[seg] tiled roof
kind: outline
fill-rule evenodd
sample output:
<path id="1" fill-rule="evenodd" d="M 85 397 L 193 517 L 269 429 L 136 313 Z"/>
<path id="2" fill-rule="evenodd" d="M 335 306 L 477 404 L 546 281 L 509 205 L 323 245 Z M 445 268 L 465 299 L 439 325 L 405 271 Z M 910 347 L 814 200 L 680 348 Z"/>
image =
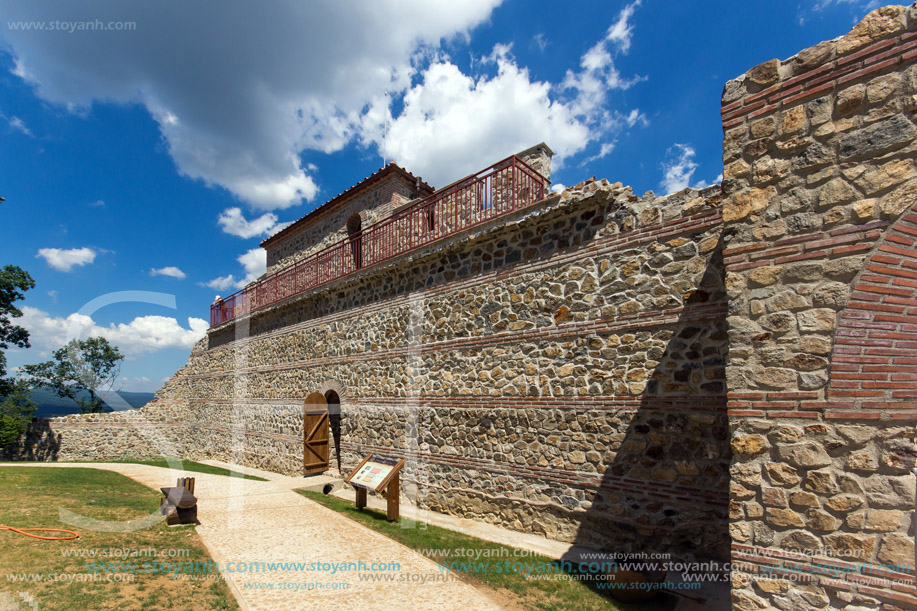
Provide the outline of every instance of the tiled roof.
<path id="1" fill-rule="evenodd" d="M 260 246 L 264 247 L 296 232 L 316 218 L 332 209 L 386 177 L 393 174 L 398 175 L 417 185 L 420 195 L 426 195 L 434 191 L 433 187 L 428 184 L 421 179 L 391 161 L 388 165 L 331 199 L 282 230 L 261 242 Z"/>

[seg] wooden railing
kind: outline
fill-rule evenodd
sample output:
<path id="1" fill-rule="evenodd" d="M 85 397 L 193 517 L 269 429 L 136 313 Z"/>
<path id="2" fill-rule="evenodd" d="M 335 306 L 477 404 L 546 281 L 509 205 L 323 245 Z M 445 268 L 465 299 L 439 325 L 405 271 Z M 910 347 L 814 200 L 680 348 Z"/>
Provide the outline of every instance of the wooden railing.
<path id="1" fill-rule="evenodd" d="M 545 198 L 549 181 L 517 157 L 513 156 L 439 190 L 393 215 L 314 254 L 265 277 L 233 294 L 212 304 L 210 320 L 213 327 L 375 265 L 530 205 Z"/>

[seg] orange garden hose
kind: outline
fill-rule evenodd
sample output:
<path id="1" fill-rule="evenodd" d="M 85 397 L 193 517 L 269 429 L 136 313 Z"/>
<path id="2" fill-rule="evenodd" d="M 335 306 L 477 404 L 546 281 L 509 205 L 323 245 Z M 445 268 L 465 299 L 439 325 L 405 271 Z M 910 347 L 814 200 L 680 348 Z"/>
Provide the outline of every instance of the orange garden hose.
<path id="1" fill-rule="evenodd" d="M 39 528 L 18 528 L 2 525 L 0 525 L 0 531 L 7 530 L 15 532 L 26 536 L 44 540 L 69 540 L 79 538 L 79 534 L 73 531 L 61 529 Z M 26 531 L 46 531 L 70 533 L 73 536 L 61 537 L 50 537 L 31 534 Z"/>

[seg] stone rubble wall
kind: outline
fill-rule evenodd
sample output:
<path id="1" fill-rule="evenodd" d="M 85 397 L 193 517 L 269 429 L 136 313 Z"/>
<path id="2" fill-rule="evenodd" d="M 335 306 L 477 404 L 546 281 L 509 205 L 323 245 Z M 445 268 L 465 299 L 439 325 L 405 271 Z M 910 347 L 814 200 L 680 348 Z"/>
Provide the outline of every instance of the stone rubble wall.
<path id="1" fill-rule="evenodd" d="M 14 445 L 0 450 L 0 460 L 91 460 L 131 457 L 183 456 L 193 444 L 193 438 L 189 433 L 184 402 L 152 402 L 141 408 L 100 414 L 78 414 L 48 419 L 36 419 L 24 436 Z"/>
<path id="2" fill-rule="evenodd" d="M 917 417 L 917 144 L 917 5 L 876 9 L 846 36 L 812 47 L 787 60 L 766 62 L 727 84 L 723 94 L 725 263 L 729 308 L 728 402 L 734 460 L 731 468 L 730 531 L 732 542 L 734 609 L 917 608 L 914 576 L 915 421 Z M 797 583 L 768 579 L 776 574 L 791 575 Z"/>
<path id="3" fill-rule="evenodd" d="M 341 468 L 350 469 L 369 451 L 407 458 L 405 486 L 418 505 L 608 549 L 646 549 L 648 535 L 661 549 L 725 557 L 728 545 L 725 528 L 728 445 L 725 415 L 725 341 L 718 190 L 689 190 L 667 198 L 637 197 L 621 185 L 594 180 L 510 219 L 336 284 L 245 320 L 245 333 L 230 324 L 212 332 L 209 350 L 196 354 L 170 383 L 165 397 L 189 403 L 189 420 L 208 432 L 193 452 L 293 474 L 302 471 L 302 398 L 334 381 L 342 396 Z"/>

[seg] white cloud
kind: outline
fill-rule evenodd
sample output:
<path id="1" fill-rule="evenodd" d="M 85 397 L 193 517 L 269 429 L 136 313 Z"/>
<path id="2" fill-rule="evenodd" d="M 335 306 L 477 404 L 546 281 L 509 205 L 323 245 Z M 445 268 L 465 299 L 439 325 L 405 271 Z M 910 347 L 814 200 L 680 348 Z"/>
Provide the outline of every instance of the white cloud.
<path id="1" fill-rule="evenodd" d="M 11 50 L 14 73 L 33 85 L 40 98 L 87 115 L 96 101 L 144 105 L 157 123 L 180 173 L 222 187 L 261 212 L 291 207 L 318 194 L 313 169 L 299 160 L 301 151 L 334 152 L 354 143 L 373 148 L 437 185 L 479 169 L 485 160 L 496 160 L 544 140 L 557 152 L 555 167 L 594 144 L 613 142 L 617 131 L 647 122 L 637 110 L 611 109 L 607 92 L 630 87 L 642 78 L 621 75 L 613 58 L 629 50 L 634 34 L 633 17 L 641 0 L 626 5 L 615 17 L 601 40 L 583 55 L 579 65 L 559 83 L 533 81 L 527 69 L 510 56 L 508 44 L 497 44 L 482 64 L 497 63 L 497 75 L 464 74 L 440 52 L 442 40 L 469 35 L 470 30 L 487 19 L 500 0 L 431 1 L 402 0 L 396 10 L 384 3 L 301 2 L 277 0 L 268 11 L 254 13 L 235 3 L 221 8 L 219 21 L 205 5 L 126 3 L 109 0 L 22 2 L 0 0 L 0 10 L 7 20 L 132 20 L 139 24 L 130 34 L 95 32 L 52 37 L 17 31 L 4 32 L 6 47 Z M 228 210 L 224 230 L 235 235 L 263 235 L 275 230 L 266 214 L 249 220 Z M 544 48 L 543 35 L 532 43 Z M 171 57 L 190 58 L 177 65 Z"/>
<path id="2" fill-rule="evenodd" d="M 52 316 L 41 310 L 28 306 L 23 306 L 23 316 L 16 322 L 29 331 L 31 345 L 39 351 L 56 350 L 75 337 L 105 337 L 129 358 L 167 348 L 191 348 L 206 332 L 209 323 L 199 318 L 188 317 L 188 328 L 182 327 L 175 318 L 159 316 L 148 316 L 136 317 L 128 323 L 111 324 L 105 328 L 94 322 L 91 317 L 74 313 L 65 318 Z"/>
<path id="3" fill-rule="evenodd" d="M 204 286 L 215 289 L 215 290 L 224 291 L 237 285 L 239 281 L 237 281 L 233 274 L 215 278 L 207 282 L 201 284 Z"/>
<path id="4" fill-rule="evenodd" d="M 546 38 L 544 33 L 537 33 L 533 39 L 533 41 L 540 51 L 544 52 L 550 43 Z"/>
<path id="5" fill-rule="evenodd" d="M 46 293 L 51 299 L 53 303 L 57 303 L 58 301 L 58 297 L 59 295 L 57 290 L 50 290 Z"/>
<path id="6" fill-rule="evenodd" d="M 157 275 L 167 276 L 179 279 L 186 279 L 186 274 L 182 270 L 176 267 L 172 266 L 169 266 L 161 268 L 154 268 L 150 270 L 150 275 L 153 276 L 159 276 Z"/>
<path id="7" fill-rule="evenodd" d="M 625 6 L 621 11 L 616 22 L 611 25 L 606 36 L 606 40 L 612 42 L 620 51 L 625 52 L 629 50 L 632 36 L 633 27 L 630 21 L 636 8 L 640 6 L 642 0 L 635 0 L 634 2 Z"/>
<path id="8" fill-rule="evenodd" d="M 276 226 L 278 218 L 274 213 L 266 213 L 261 216 L 251 220 L 246 219 L 240 208 L 236 207 L 225 209 L 218 217 L 218 223 L 222 228 L 225 233 L 247 239 L 253 237 L 261 235 L 270 235 Z"/>
<path id="9" fill-rule="evenodd" d="M 8 121 L 10 128 L 23 134 L 29 136 L 33 136 L 33 134 L 25 124 L 19 117 L 13 116 L 8 119 Z"/>
<path id="10" fill-rule="evenodd" d="M 204 283 L 199 284 L 220 291 L 224 291 L 230 288 L 243 288 L 250 283 L 266 272 L 266 251 L 259 247 L 250 250 L 237 257 L 237 261 L 242 265 L 245 271 L 245 276 L 241 278 L 236 278 L 234 274 L 216 278 Z"/>
<path id="11" fill-rule="evenodd" d="M 632 109 L 629 114 L 625 118 L 628 127 L 632 127 L 637 124 L 639 124 L 645 127 L 649 125 L 649 122 L 646 116 L 638 109 Z"/>
<path id="12" fill-rule="evenodd" d="M 266 271 L 266 252 L 262 247 L 254 248 L 239 256 L 237 259 L 243 266 L 246 272 L 246 275 L 244 280 L 246 284 L 256 279 Z"/>
<path id="13" fill-rule="evenodd" d="M 613 55 L 627 53 L 630 46 L 633 29 L 630 21 L 635 9 L 640 4 L 639 0 L 624 7 L 619 14 L 616 22 L 611 25 L 606 36 L 584 54 L 580 62 L 581 72 L 567 71 L 561 87 L 574 91 L 576 96 L 573 105 L 576 113 L 588 116 L 595 122 L 608 126 L 617 117 L 607 110 L 607 91 L 617 89 L 627 89 L 641 81 L 643 77 L 624 78 L 614 64 Z"/>
<path id="14" fill-rule="evenodd" d="M 402 0 L 396 7 L 380 2 L 271 2 L 270 10 L 252 11 L 244 3 L 221 6 L 216 20 L 211 5 L 167 1 L 162 3 L 124 3 L 117 0 L 88 0 L 82 3 L 60 0 L 31 3 L 0 0 L 0 11 L 8 21 L 136 21 L 137 29 L 130 32 L 77 32 L 61 36 L 36 36 L 32 31 L 4 30 L 4 47 L 12 53 L 13 72 L 33 85 L 40 98 L 83 114 L 97 101 L 144 105 L 157 122 L 180 173 L 226 189 L 261 210 L 281 209 L 315 197 L 318 187 L 298 157 L 302 150 L 333 152 L 358 139 L 367 107 L 385 91 L 402 92 L 411 84 L 412 60 L 419 48 L 438 47 L 442 40 L 463 34 L 488 18 L 499 0 L 465 0 L 461 2 Z"/>
<path id="15" fill-rule="evenodd" d="M 691 184 L 692 179 L 698 165 L 694 160 L 696 153 L 695 149 L 689 144 L 682 144 L 676 143 L 666 151 L 666 159 L 662 164 L 664 175 L 660 187 L 664 194 L 673 193 L 689 187 L 701 189 L 714 184 L 719 184 L 722 180 L 722 174 L 718 175 L 712 182 L 701 180 Z"/>
<path id="16" fill-rule="evenodd" d="M 401 114 L 392 118 L 387 98 L 378 97 L 362 117 L 361 137 L 365 143 L 377 143 L 385 158 L 394 160 L 434 184 L 442 184 L 481 169 L 482 159 L 498 160 L 541 141 L 547 142 L 556 153 L 555 167 L 560 167 L 566 158 L 581 152 L 598 139 L 604 141 L 593 160 L 609 154 L 614 144 L 613 135 L 625 127 L 648 124 L 646 118 L 638 109 L 623 113 L 608 107 L 607 90 L 628 88 L 641 78 L 623 78 L 614 65 L 613 54 L 626 52 L 629 47 L 633 30 L 630 20 L 639 2 L 625 6 L 604 38 L 582 55 L 579 72 L 568 71 L 561 84 L 532 81 L 527 68 L 518 66 L 511 54 L 511 45 L 498 44 L 480 62 L 497 64 L 497 75 L 474 78 L 463 73 L 448 60 L 438 59 L 421 71 L 419 82 L 404 94 Z"/>
<path id="17" fill-rule="evenodd" d="M 96 253 L 93 249 L 86 247 L 75 249 L 41 248 L 35 258 L 43 258 L 51 268 L 64 272 L 69 272 L 73 267 L 86 265 L 92 263 L 96 257 Z"/>
<path id="18" fill-rule="evenodd" d="M 88 204 L 91 207 L 95 207 L 104 208 L 106 204 L 105 203 L 104 201 L 100 199 L 95 201 Z"/>
<path id="19" fill-rule="evenodd" d="M 423 72 L 422 81 L 405 95 L 403 113 L 392 121 L 382 143 L 383 154 L 435 184 L 443 184 L 480 169 L 484 158 L 495 161 L 542 141 L 548 142 L 560 156 L 572 154 L 582 149 L 590 139 L 590 129 L 563 104 L 549 99 L 550 84 L 530 81 L 528 71 L 504 57 L 497 60 L 498 73 L 494 78 L 476 80 L 465 75 L 452 63 L 434 63 Z"/>
<path id="20" fill-rule="evenodd" d="M 845 5 L 853 7 L 859 10 L 868 11 L 878 7 L 882 4 L 879 0 L 818 0 L 813 7 L 815 11 L 821 11 L 833 5 Z"/>
<path id="21" fill-rule="evenodd" d="M 615 146 L 615 141 L 607 142 L 602 144 L 598 153 L 584 160 L 580 165 L 584 165 L 605 157 L 612 152 Z"/>
<path id="22" fill-rule="evenodd" d="M 660 185 L 664 194 L 675 192 L 687 188 L 690 184 L 691 179 L 698 166 L 694 160 L 695 150 L 689 145 L 677 143 L 667 150 L 666 159 L 662 165 L 664 173 L 663 179 Z"/>

